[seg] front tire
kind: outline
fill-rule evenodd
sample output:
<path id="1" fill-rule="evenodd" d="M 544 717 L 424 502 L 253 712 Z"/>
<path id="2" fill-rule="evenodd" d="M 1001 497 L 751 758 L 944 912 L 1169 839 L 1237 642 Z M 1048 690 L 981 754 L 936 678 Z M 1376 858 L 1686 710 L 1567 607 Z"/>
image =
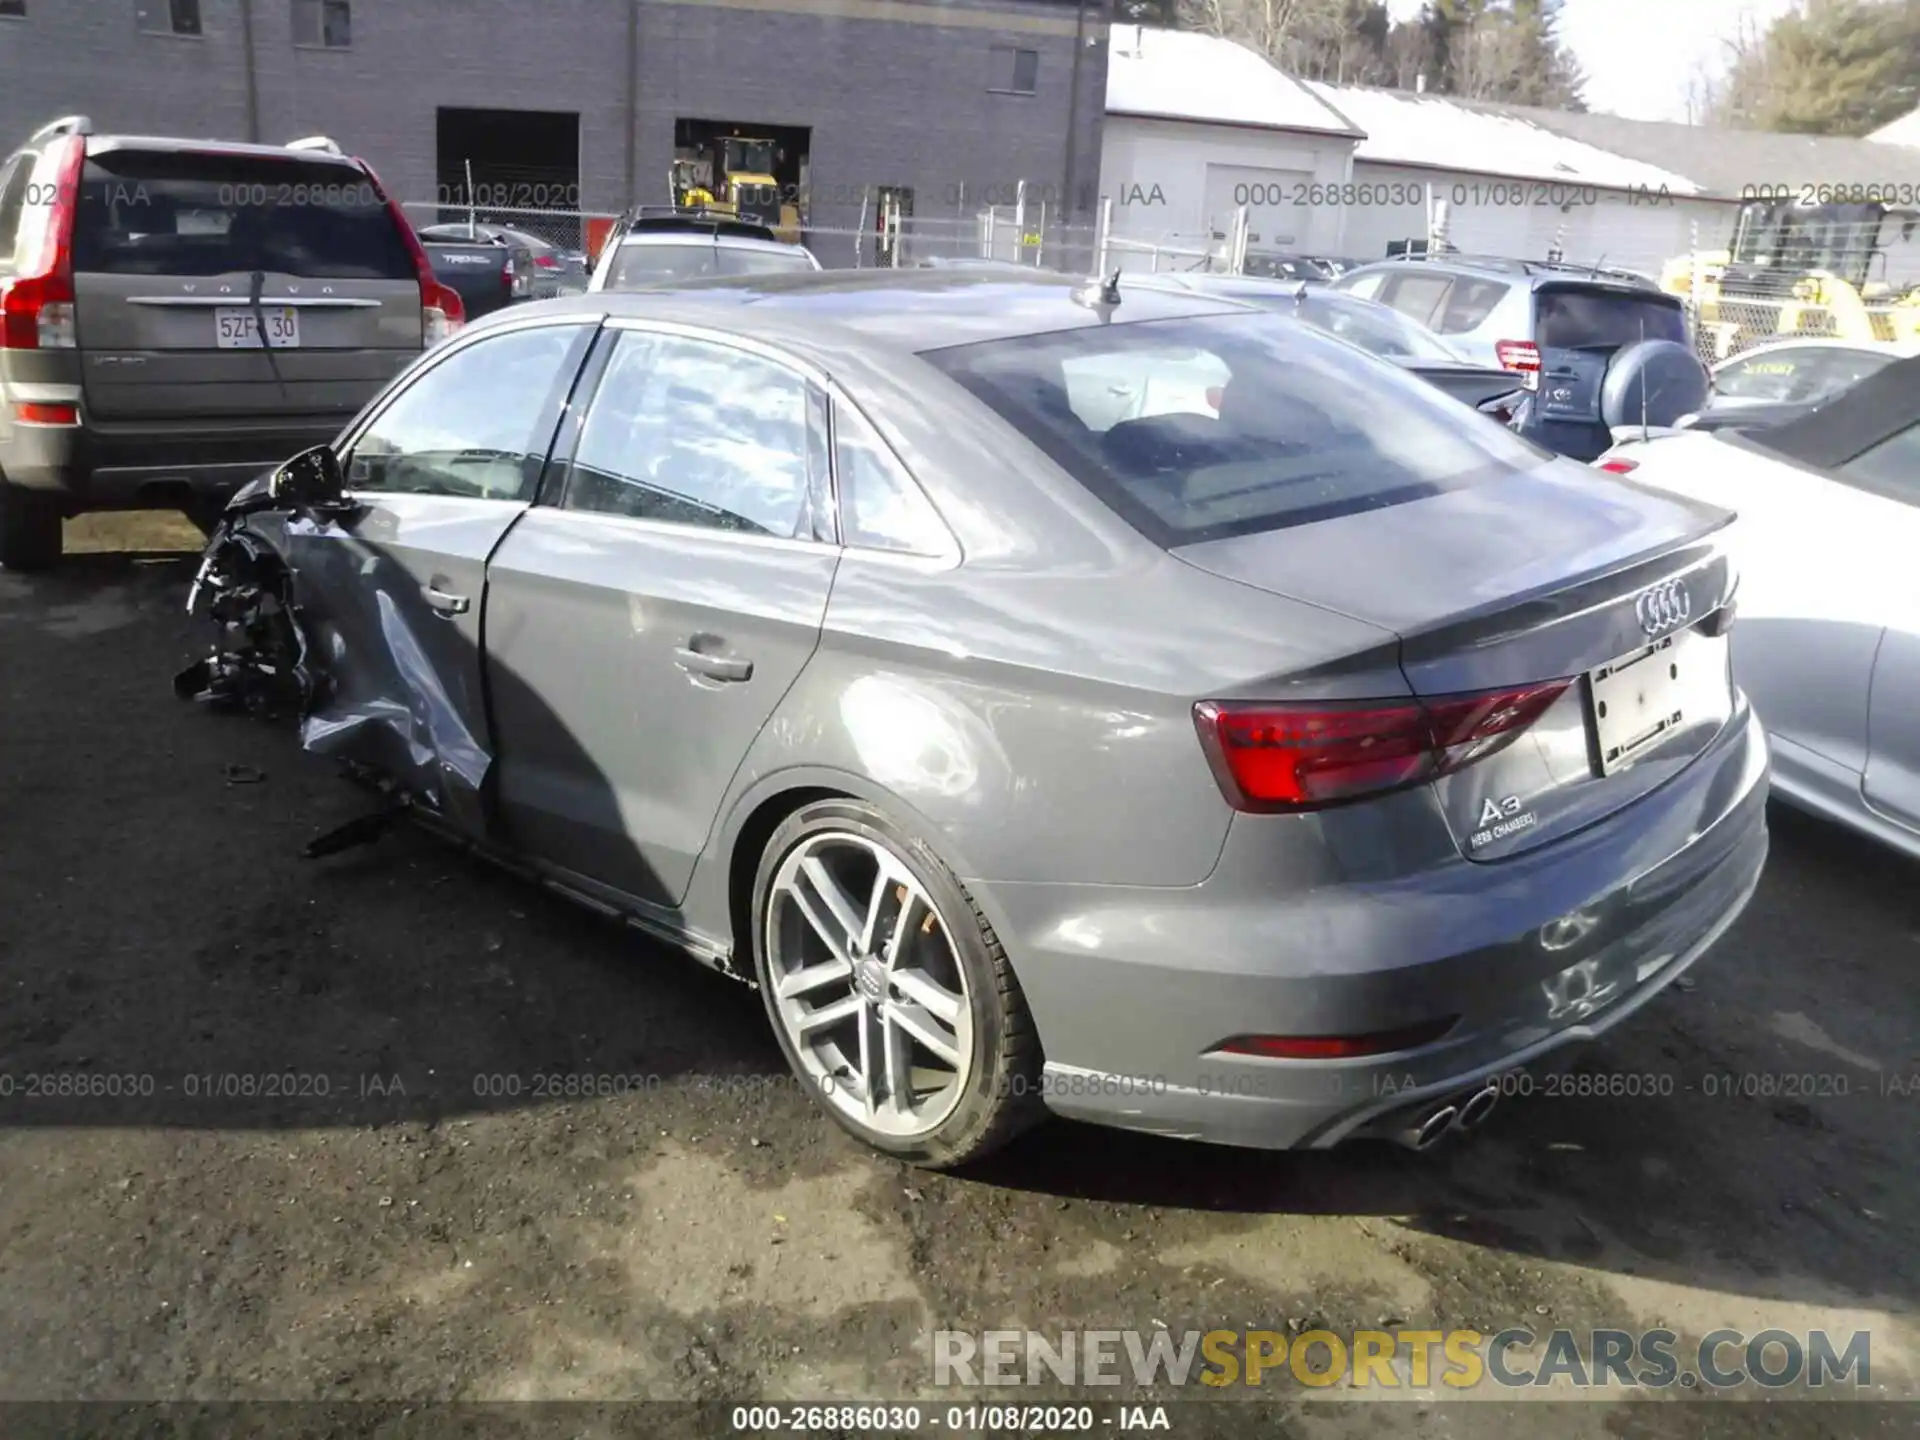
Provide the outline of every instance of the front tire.
<path id="1" fill-rule="evenodd" d="M 23 572 L 45 571 L 57 565 L 63 552 L 63 517 L 58 496 L 0 480 L 0 568 Z"/>
<path id="2" fill-rule="evenodd" d="M 1040 1048 L 1023 995 L 996 934 L 950 869 L 877 807 L 838 798 L 804 806 L 778 828 L 762 854 L 753 890 L 753 958 L 769 1017 L 790 1066 L 820 1104 L 843 1128 L 874 1149 L 934 1170 L 961 1165 L 996 1150 L 1040 1118 Z"/>

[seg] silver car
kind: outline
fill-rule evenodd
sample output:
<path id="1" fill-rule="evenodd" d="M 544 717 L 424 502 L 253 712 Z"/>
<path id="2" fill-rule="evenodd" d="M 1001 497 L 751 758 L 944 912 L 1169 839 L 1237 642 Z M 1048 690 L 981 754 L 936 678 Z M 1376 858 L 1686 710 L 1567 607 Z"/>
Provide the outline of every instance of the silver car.
<path id="1" fill-rule="evenodd" d="M 646 295 L 592 294 L 490 316 L 421 360 L 330 447 L 306 453 L 239 496 L 203 564 L 198 600 L 224 627 L 215 651 L 178 681 L 184 697 L 298 716 L 306 747 L 345 759 L 403 802 L 318 845 L 325 852 L 408 814 L 757 988 L 793 1072 L 846 1130 L 895 1157 L 940 1167 L 983 1154 L 1047 1112 L 1160 1134 L 1264 1147 L 1325 1146 L 1366 1133 L 1421 1146 L 1485 1118 L 1505 1073 L 1625 1021 L 1692 965 L 1744 908 L 1766 857 L 1766 745 L 1728 674 L 1726 512 L 1608 481 L 1528 445 L 1397 368 L 1282 315 L 1192 295 L 1033 276 L 910 269 L 773 277 Z M 1121 411 L 1075 373 L 1141 381 Z M 1195 407 L 1200 358 L 1225 384 Z"/>

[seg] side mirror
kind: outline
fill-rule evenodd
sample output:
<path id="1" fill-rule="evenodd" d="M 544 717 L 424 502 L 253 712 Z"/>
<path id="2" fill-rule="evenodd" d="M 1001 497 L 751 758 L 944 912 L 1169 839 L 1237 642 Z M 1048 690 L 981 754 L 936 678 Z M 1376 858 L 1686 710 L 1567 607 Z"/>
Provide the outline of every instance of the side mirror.
<path id="1" fill-rule="evenodd" d="M 295 455 L 273 473 L 270 483 L 271 496 L 278 507 L 287 509 L 322 510 L 350 508 L 340 459 L 331 446 L 320 445 Z"/>

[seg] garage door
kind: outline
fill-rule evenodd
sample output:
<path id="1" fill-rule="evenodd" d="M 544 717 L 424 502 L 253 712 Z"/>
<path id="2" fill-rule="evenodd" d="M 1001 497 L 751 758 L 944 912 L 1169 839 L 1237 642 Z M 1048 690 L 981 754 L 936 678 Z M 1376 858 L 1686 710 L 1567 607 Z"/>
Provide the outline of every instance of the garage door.
<path id="1" fill-rule="evenodd" d="M 1250 250 L 1284 251 L 1305 245 L 1309 234 L 1310 206 L 1301 202 L 1309 198 L 1313 179 L 1311 172 L 1254 167 L 1211 165 L 1207 166 L 1204 219 L 1222 236 L 1230 233 L 1236 209 L 1245 204 L 1249 212 Z"/>

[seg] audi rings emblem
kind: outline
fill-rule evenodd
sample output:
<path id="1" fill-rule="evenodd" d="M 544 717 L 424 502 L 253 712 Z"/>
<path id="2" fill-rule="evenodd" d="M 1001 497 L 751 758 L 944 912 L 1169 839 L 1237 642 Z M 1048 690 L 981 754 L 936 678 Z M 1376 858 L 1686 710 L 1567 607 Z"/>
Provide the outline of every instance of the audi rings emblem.
<path id="1" fill-rule="evenodd" d="M 1691 616 L 1691 599 L 1685 584 L 1675 579 L 1654 587 L 1638 596 L 1635 603 L 1635 610 L 1644 633 L 1650 637 L 1656 637 L 1686 622 Z"/>

